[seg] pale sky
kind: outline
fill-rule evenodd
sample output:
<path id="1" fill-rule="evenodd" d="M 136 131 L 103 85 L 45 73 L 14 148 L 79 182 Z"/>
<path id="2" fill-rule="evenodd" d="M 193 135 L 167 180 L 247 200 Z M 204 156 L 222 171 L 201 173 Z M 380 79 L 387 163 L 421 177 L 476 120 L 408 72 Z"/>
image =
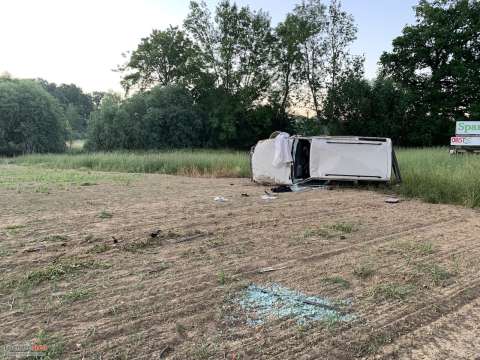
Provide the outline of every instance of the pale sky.
<path id="1" fill-rule="evenodd" d="M 0 74 L 6 71 L 14 77 L 25 78 L 43 78 L 51 82 L 62 83 L 73 83 L 83 88 L 86 92 L 111 90 L 120 91 L 120 74 L 112 71 L 125 61 L 121 54 L 130 50 L 134 50 L 142 37 L 148 36 L 153 29 L 165 29 L 169 24 L 181 25 L 188 11 L 189 0 L 0 0 Z M 417 4 L 418 0 L 343 0 L 344 8 L 354 16 L 359 30 L 358 39 L 352 47 L 352 53 L 360 55 L 364 54 L 366 58 L 366 77 L 373 78 L 376 73 L 378 60 L 383 51 L 391 49 L 391 40 L 400 34 L 403 27 L 408 23 L 414 23 L 414 12 L 412 7 Z M 261 8 L 270 13 L 274 24 L 282 20 L 286 13 L 293 9 L 296 0 L 237 0 L 237 4 L 248 5 L 255 10 Z M 206 0 L 213 11 L 217 0 Z"/>

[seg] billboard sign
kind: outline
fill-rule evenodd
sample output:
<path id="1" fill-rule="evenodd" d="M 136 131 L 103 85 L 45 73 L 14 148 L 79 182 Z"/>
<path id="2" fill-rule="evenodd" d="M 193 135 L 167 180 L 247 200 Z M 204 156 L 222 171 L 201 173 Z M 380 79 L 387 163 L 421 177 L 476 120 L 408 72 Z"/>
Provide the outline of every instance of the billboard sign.
<path id="1" fill-rule="evenodd" d="M 456 124 L 456 135 L 480 135 L 480 121 L 457 121 Z"/>
<path id="2" fill-rule="evenodd" d="M 463 136 L 457 136 L 451 138 L 451 145 L 454 146 L 480 146 L 480 136 L 467 137 Z"/>

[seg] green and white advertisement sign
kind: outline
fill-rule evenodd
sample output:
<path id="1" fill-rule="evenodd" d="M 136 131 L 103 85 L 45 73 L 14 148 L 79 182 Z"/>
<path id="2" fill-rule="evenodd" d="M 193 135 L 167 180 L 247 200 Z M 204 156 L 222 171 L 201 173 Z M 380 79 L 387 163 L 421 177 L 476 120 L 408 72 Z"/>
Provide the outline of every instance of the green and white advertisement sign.
<path id="1" fill-rule="evenodd" d="M 480 135 L 480 121 L 459 121 L 457 122 L 456 123 L 456 135 Z"/>

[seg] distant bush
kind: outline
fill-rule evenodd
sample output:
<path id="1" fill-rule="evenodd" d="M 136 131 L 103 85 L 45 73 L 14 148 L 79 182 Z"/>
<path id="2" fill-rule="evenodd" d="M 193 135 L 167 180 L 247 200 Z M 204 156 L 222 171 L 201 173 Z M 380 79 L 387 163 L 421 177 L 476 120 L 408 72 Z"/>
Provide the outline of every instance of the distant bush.
<path id="1" fill-rule="evenodd" d="M 39 85 L 32 81 L 26 80 L 17 80 L 6 78 L 0 78 L 0 154 L 10 156 L 25 153 L 61 152 L 65 150 L 65 144 L 66 134 L 64 116 L 59 104 L 50 94 Z"/>
<path id="2" fill-rule="evenodd" d="M 99 92 L 95 92 L 91 94 L 84 93 L 82 89 L 74 84 L 58 84 L 49 82 L 43 79 L 36 79 L 35 81 L 39 84 L 58 101 L 64 111 L 68 130 L 69 132 L 69 140 L 76 139 L 85 139 L 89 119 L 91 113 L 95 107 L 95 102 L 103 96 L 103 93 Z"/>
<path id="3" fill-rule="evenodd" d="M 92 114 L 86 148 L 89 150 L 144 149 L 185 148 L 201 147 L 202 142 L 202 131 L 204 123 L 201 113 L 196 107 L 193 100 L 187 91 L 178 87 L 169 87 L 163 88 L 157 87 L 149 91 L 137 94 L 123 101 L 117 95 L 108 95 L 103 99 L 99 109 Z"/>

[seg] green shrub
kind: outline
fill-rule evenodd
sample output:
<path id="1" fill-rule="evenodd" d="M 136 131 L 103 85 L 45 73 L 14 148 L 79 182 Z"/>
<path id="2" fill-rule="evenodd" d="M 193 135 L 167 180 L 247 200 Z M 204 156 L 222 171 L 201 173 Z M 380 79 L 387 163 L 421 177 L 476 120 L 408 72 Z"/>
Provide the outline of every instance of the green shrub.
<path id="1" fill-rule="evenodd" d="M 65 150 L 66 135 L 64 114 L 57 100 L 38 84 L 28 80 L 17 80 L 0 77 L 0 154 L 9 156 L 28 153 L 61 152 Z"/>

